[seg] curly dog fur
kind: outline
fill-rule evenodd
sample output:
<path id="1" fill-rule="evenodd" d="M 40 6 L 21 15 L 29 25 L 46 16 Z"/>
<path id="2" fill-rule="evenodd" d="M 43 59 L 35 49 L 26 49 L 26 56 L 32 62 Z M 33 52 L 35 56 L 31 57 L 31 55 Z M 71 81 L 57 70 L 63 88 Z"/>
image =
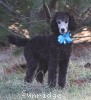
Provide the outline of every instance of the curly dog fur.
<path id="1" fill-rule="evenodd" d="M 24 46 L 24 54 L 27 64 L 26 74 L 25 81 L 29 82 L 31 83 L 34 76 L 36 75 L 36 80 L 41 83 L 43 82 L 43 78 L 46 72 L 48 71 L 48 83 L 49 87 L 54 87 L 56 86 L 57 76 L 57 72 L 58 74 L 58 85 L 62 87 L 62 89 L 65 85 L 66 81 L 66 76 L 68 64 L 71 52 L 71 43 L 65 45 L 63 44 L 59 44 L 57 40 L 57 39 L 59 35 L 59 31 L 58 26 L 56 20 L 59 15 L 60 18 L 64 17 L 68 17 L 69 19 L 69 23 L 68 30 L 72 31 L 73 30 L 77 27 L 76 26 L 73 16 L 72 16 L 65 12 L 57 12 L 53 17 L 51 23 L 51 30 L 53 34 L 46 36 L 37 36 L 31 39 L 21 38 L 22 37 L 12 36 L 13 35 L 8 36 L 10 43 L 19 46 Z"/>

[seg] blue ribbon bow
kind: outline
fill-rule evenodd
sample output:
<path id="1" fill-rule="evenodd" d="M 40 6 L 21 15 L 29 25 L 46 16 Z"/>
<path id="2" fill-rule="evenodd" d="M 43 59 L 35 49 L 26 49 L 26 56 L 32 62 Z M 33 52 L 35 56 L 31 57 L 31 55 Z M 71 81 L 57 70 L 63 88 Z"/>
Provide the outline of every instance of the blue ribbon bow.
<path id="1" fill-rule="evenodd" d="M 60 34 L 58 37 L 58 42 L 61 44 L 65 44 L 73 42 L 72 41 L 71 34 L 70 33 L 66 33 L 64 34 Z"/>

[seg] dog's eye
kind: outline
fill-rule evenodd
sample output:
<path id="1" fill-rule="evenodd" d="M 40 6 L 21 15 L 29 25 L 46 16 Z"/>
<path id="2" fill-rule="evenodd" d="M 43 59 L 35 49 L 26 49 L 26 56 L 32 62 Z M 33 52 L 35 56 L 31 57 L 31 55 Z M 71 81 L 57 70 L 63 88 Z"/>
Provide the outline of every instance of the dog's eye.
<path id="1" fill-rule="evenodd" d="M 59 24 L 62 22 L 58 21 L 56 22 Z"/>
<path id="2" fill-rule="evenodd" d="M 67 21 L 64 22 L 67 23 Z"/>

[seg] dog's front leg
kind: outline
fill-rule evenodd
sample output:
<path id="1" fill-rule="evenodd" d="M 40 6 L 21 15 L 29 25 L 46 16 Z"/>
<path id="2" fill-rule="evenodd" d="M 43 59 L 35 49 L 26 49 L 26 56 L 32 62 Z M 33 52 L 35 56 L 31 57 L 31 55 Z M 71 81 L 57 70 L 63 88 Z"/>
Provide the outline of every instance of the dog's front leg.
<path id="1" fill-rule="evenodd" d="M 53 58 L 50 59 L 48 69 L 48 84 L 50 88 L 52 88 L 56 86 L 56 82 L 57 72 L 57 59 L 53 57 Z"/>
<path id="2" fill-rule="evenodd" d="M 67 68 L 68 66 L 69 58 L 64 59 L 63 61 L 59 62 L 59 68 L 58 72 L 59 70 L 58 79 L 58 85 L 62 88 L 64 88 L 66 81 Z"/>

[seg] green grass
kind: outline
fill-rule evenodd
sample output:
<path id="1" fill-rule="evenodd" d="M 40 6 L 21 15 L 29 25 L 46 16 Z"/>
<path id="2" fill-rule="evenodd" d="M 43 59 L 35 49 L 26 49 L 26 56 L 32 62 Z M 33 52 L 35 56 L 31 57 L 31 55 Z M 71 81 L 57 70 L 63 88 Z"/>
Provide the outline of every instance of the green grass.
<path id="1" fill-rule="evenodd" d="M 19 73 L 19 76 L 15 74 L 9 76 L 5 76 L 2 78 L 2 82 L 0 82 L 0 92 L 1 90 L 0 95 L 1 96 L 0 100 L 32 100 L 30 99 L 37 100 L 42 100 L 46 98 L 46 100 L 51 100 L 55 99 L 60 100 L 60 99 L 65 100 L 90 100 L 91 94 L 90 95 L 91 91 L 91 90 L 90 86 L 91 87 L 90 83 L 87 83 L 80 87 L 79 87 L 75 85 L 71 86 L 73 87 L 67 86 L 64 90 L 60 90 L 57 88 L 51 91 L 47 86 L 46 84 L 42 86 L 38 85 L 40 84 L 32 83 L 31 85 L 29 84 L 24 84 L 22 76 L 23 76 L 25 75 L 20 75 Z"/>
<path id="2" fill-rule="evenodd" d="M 67 82 L 66 87 L 62 90 L 57 86 L 56 88 L 52 90 L 48 88 L 47 83 L 47 74 L 45 78 L 45 83 L 43 85 L 37 84 L 35 80 L 31 83 L 33 84 L 24 83 L 25 72 L 23 73 L 19 71 L 15 72 L 9 74 L 3 73 L 0 72 L 0 100 L 46 100 L 44 99 L 49 100 L 91 100 L 91 81 L 83 83 L 80 85 L 77 84 L 71 81 L 72 80 L 77 79 L 81 79 L 89 77 L 89 79 L 91 75 L 91 71 L 90 69 L 86 69 L 83 67 L 85 63 L 91 61 L 91 59 L 89 59 L 91 56 L 90 52 L 87 57 L 87 55 L 83 57 L 82 55 L 75 60 L 71 58 L 70 60 L 68 72 L 67 77 Z M 9 61 L 11 62 L 1 63 L 0 64 L 0 69 L 2 68 L 4 69 L 6 67 L 11 67 L 12 64 L 13 66 L 13 62 Z M 18 61 L 18 58 L 17 57 L 14 57 L 14 59 L 16 58 Z"/>

